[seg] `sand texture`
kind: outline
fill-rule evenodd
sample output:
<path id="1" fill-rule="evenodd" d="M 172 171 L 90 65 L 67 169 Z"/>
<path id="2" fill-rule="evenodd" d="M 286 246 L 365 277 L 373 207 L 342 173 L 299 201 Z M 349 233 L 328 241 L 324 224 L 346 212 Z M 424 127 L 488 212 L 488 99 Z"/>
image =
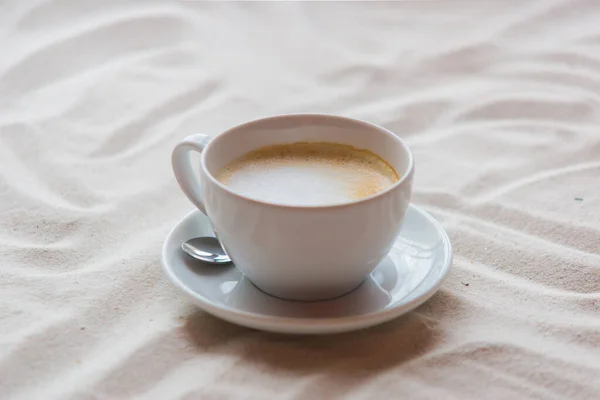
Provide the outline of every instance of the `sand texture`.
<path id="1" fill-rule="evenodd" d="M 0 0 L 0 399 L 54 399 L 599 399 L 600 387 L 600 0 L 405 1 L 381 3 L 216 3 L 195 1 Z M 193 207 L 179 190 L 171 172 L 170 151 L 177 142 L 190 133 L 215 134 L 249 119 L 286 112 L 324 112 L 362 118 L 389 128 L 408 141 L 416 157 L 414 202 L 431 212 L 447 229 L 455 249 L 455 265 L 439 293 L 413 313 L 374 329 L 331 337 L 290 337 L 258 332 L 225 323 L 197 310 L 168 283 L 160 268 L 160 250 L 168 230 Z"/>

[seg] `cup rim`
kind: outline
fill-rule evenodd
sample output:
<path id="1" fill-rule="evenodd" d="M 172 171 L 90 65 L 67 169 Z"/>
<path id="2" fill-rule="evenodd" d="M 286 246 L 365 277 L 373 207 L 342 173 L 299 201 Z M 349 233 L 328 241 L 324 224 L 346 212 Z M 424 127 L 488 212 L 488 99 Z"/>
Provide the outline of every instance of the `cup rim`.
<path id="1" fill-rule="evenodd" d="M 414 168 L 414 158 L 412 152 L 407 144 L 399 137 L 389 130 L 376 124 L 354 118 L 331 114 L 323 113 L 288 113 L 271 116 L 256 118 L 230 128 L 219 134 L 209 141 L 201 155 L 201 165 L 204 172 L 211 182 L 224 191 L 239 199 L 260 205 L 288 209 L 325 210 L 348 207 L 368 202 L 383 196 L 399 187 L 413 174 Z M 321 117 L 342 120 L 381 131 L 388 135 L 400 145 L 408 156 L 409 164 L 404 173 L 397 182 L 385 189 L 372 195 L 359 199 L 346 202 L 320 205 L 297 205 L 281 203 L 276 203 L 260 200 L 246 196 L 232 190 L 217 180 L 210 172 L 206 166 L 206 157 L 215 141 L 222 136 L 230 134 L 235 131 L 256 123 L 271 120 L 290 118 L 291 117 L 295 118 L 302 117 Z"/>

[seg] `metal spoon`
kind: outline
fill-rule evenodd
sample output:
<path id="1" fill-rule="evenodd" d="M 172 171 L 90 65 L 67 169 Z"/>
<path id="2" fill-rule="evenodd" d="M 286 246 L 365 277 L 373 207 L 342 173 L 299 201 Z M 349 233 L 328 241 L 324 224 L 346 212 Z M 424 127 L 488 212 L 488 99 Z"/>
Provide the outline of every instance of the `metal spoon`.
<path id="1" fill-rule="evenodd" d="M 215 264 L 224 264 L 232 262 L 230 258 L 223 249 L 217 239 L 213 237 L 197 237 L 188 240 L 182 244 L 182 250 L 190 256 L 206 263 Z"/>

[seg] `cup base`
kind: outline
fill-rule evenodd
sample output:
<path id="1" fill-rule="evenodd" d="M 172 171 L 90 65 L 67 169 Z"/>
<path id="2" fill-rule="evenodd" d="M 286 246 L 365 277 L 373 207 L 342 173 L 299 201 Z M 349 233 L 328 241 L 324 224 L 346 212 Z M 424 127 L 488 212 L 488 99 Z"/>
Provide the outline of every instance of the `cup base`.
<path id="1" fill-rule="evenodd" d="M 329 287 L 327 288 L 295 289 L 277 289 L 261 287 L 248 278 L 248 280 L 258 289 L 262 292 L 268 295 L 282 300 L 302 302 L 314 302 L 330 300 L 344 296 L 356 290 L 366 281 L 366 277 L 357 283 L 341 287 L 333 288 Z"/>

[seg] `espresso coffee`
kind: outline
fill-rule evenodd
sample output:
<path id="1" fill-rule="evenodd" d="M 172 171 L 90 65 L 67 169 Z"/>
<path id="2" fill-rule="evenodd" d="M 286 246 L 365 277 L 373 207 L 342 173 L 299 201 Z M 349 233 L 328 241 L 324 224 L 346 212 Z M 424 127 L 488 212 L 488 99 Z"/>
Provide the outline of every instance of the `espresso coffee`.
<path id="1" fill-rule="evenodd" d="M 348 202 L 371 196 L 389 187 L 399 180 L 398 174 L 389 164 L 372 152 L 337 143 L 294 143 L 290 144 L 269 146 L 253 151 L 230 163 L 216 174 L 216 179 L 236 193 L 261 201 L 290 205 L 305 206 L 330 205 Z"/>

